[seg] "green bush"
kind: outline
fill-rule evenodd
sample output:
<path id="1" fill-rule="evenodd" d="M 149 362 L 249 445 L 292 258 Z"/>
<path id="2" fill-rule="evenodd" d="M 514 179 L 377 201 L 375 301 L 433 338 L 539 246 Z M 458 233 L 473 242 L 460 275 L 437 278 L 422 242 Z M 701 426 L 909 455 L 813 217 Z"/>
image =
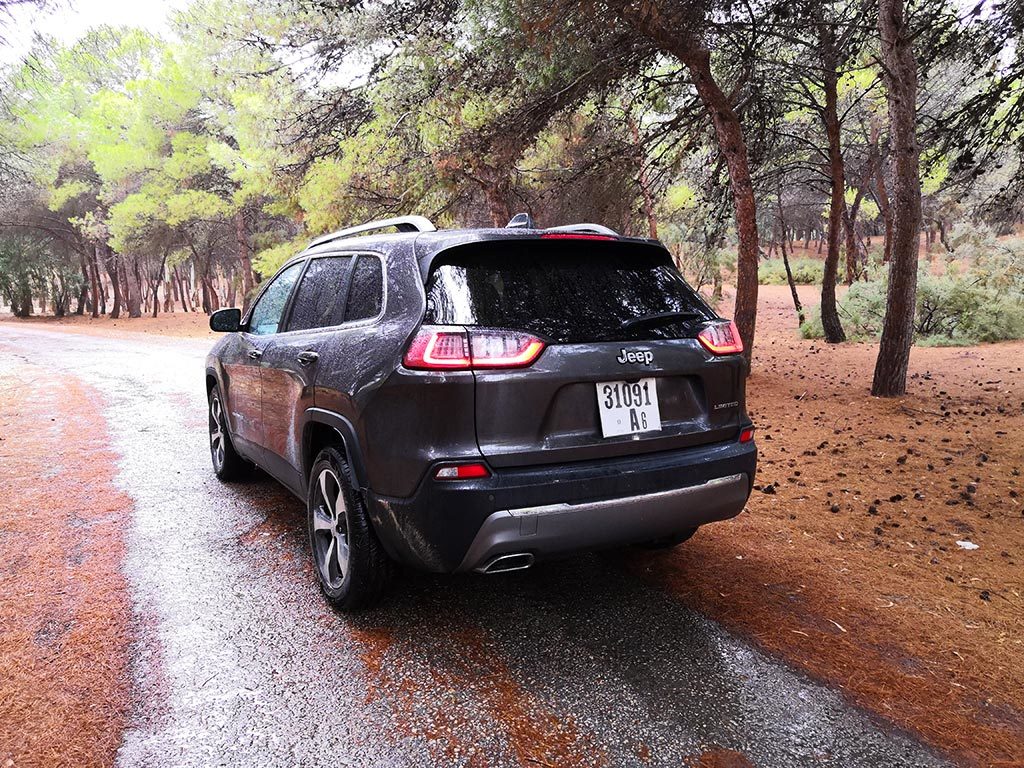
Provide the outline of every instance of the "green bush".
<path id="1" fill-rule="evenodd" d="M 794 283 L 801 285 L 813 285 L 821 283 L 823 275 L 823 262 L 808 258 L 790 259 L 790 265 L 793 275 Z M 759 283 L 763 285 L 784 285 L 788 283 L 784 263 L 781 258 L 761 261 L 758 267 L 758 275 Z"/>
<path id="2" fill-rule="evenodd" d="M 961 276 L 952 272 L 942 276 L 929 275 L 925 266 L 919 274 L 915 324 L 916 344 L 923 346 L 965 346 L 979 343 L 1024 338 L 1024 296 L 988 286 L 971 273 Z M 881 333 L 885 310 L 888 270 L 883 268 L 875 271 L 872 280 L 853 284 L 838 307 L 841 321 L 849 338 L 877 338 Z M 803 338 L 823 338 L 819 307 L 812 307 L 800 329 Z"/>

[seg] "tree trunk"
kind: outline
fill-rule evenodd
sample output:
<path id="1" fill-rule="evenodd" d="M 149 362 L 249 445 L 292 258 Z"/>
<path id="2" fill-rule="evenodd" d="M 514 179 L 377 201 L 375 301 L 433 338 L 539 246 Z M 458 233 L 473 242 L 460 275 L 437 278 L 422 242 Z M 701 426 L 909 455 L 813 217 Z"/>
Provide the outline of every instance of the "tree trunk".
<path id="1" fill-rule="evenodd" d="M 120 267 L 120 260 L 117 254 L 115 254 L 109 246 L 105 244 L 101 244 L 99 248 L 104 257 L 104 264 L 112 285 L 113 295 L 113 306 L 109 315 L 111 319 L 119 319 L 122 305 L 122 294 L 119 277 Z"/>
<path id="2" fill-rule="evenodd" d="M 842 228 L 842 219 L 845 207 L 845 169 L 841 149 L 840 125 L 837 107 L 838 96 L 837 89 L 838 78 L 830 54 L 825 55 L 824 87 L 825 107 L 822 115 L 828 141 L 829 172 L 831 179 L 831 190 L 827 244 L 827 252 L 824 265 L 821 293 L 821 319 L 826 343 L 837 343 L 845 341 L 845 335 L 838 314 L 836 302 L 836 286 L 840 249 L 840 239 Z"/>
<path id="3" fill-rule="evenodd" d="M 75 314 L 80 316 L 83 315 L 90 303 L 89 278 L 89 271 L 87 263 L 87 258 L 84 254 L 80 254 L 80 264 L 83 281 L 79 294 Z"/>
<path id="4" fill-rule="evenodd" d="M 879 28 L 884 80 L 887 92 L 893 177 L 892 220 L 892 241 L 886 309 L 880 345 L 873 378 L 872 394 L 878 396 L 899 396 L 905 393 L 910 351 L 913 340 L 916 299 L 919 235 L 921 216 L 921 185 L 919 171 L 920 152 L 916 135 L 917 64 L 912 45 L 913 39 L 905 20 L 904 0 L 879 0 Z"/>
<path id="5" fill-rule="evenodd" d="M 735 211 L 738 240 L 737 280 L 734 319 L 743 342 L 744 353 L 749 363 L 753 350 L 757 310 L 759 245 L 754 192 L 750 173 L 747 149 L 739 120 L 728 98 L 715 81 L 711 70 L 710 51 L 698 47 L 679 56 L 687 68 L 699 96 L 712 119 L 718 145 L 727 165 Z"/>
<path id="6" fill-rule="evenodd" d="M 236 244 L 242 279 L 242 305 L 243 312 L 247 311 L 252 297 L 254 282 L 251 260 L 251 252 L 249 244 L 248 235 L 243 213 L 240 209 L 235 215 L 235 226 Z M 229 302 L 234 306 L 234 298 Z"/>
<path id="7" fill-rule="evenodd" d="M 138 318 L 142 316 L 142 290 L 138 267 L 138 257 L 126 257 L 122 260 L 125 283 L 125 296 L 129 317 Z"/>
<path id="8" fill-rule="evenodd" d="M 646 153 L 642 144 L 639 132 L 639 127 L 630 109 L 627 113 L 628 125 L 637 157 L 638 173 L 638 182 L 641 194 L 643 215 L 647 223 L 648 236 L 653 239 L 657 239 L 657 221 L 655 213 L 655 203 L 647 168 Z"/>
<path id="9" fill-rule="evenodd" d="M 876 197 L 883 220 L 884 226 L 883 263 L 889 263 L 891 258 L 893 237 L 893 213 L 886 185 L 884 167 L 884 163 L 879 161 L 875 179 L 876 185 Z"/>
<path id="10" fill-rule="evenodd" d="M 805 316 L 792 273 L 786 247 L 786 227 L 780 189 L 777 199 L 778 216 L 781 232 L 782 230 L 781 247 L 782 256 L 789 286 L 798 320 L 799 325 L 803 325 L 805 321 Z"/>

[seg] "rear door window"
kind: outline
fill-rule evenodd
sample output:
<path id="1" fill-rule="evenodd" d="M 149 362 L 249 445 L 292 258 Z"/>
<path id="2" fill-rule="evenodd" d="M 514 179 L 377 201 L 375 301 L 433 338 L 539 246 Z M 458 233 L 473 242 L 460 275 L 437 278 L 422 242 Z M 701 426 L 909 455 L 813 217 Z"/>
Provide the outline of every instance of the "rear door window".
<path id="1" fill-rule="evenodd" d="M 344 320 L 344 293 L 353 257 L 340 257 L 311 258 L 309 267 L 303 276 L 297 291 L 288 325 L 288 331 L 303 330 L 340 325 Z"/>
<path id="2" fill-rule="evenodd" d="M 564 343 L 693 337 L 707 321 L 717 316 L 684 280 L 663 248 L 642 244 L 528 240 L 482 242 L 456 248 L 437 257 L 428 282 L 426 322 L 434 324 L 501 327 L 528 330 Z"/>

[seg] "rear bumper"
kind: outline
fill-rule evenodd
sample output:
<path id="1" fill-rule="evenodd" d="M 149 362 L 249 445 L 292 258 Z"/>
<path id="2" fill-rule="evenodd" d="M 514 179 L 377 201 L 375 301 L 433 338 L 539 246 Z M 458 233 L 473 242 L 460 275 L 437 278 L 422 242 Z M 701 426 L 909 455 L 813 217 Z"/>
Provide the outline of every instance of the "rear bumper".
<path id="1" fill-rule="evenodd" d="M 500 554 L 528 552 L 539 558 L 639 542 L 672 535 L 702 524 L 735 516 L 741 511 L 750 493 L 756 466 L 755 444 L 732 441 L 693 448 L 591 461 L 497 470 L 489 479 L 452 482 L 435 481 L 429 470 L 411 497 L 396 498 L 367 493 L 368 510 L 384 547 L 393 558 L 413 566 L 441 572 L 478 569 Z"/>
<path id="2" fill-rule="evenodd" d="M 707 481 L 698 485 L 628 497 L 572 503 L 561 503 L 494 512 L 484 521 L 458 570 L 462 571 L 482 569 L 500 555 L 525 552 L 538 556 L 549 556 L 629 542 L 647 541 L 670 536 L 689 528 L 735 516 L 743 507 L 749 495 L 750 483 L 746 474 L 740 473 Z"/>

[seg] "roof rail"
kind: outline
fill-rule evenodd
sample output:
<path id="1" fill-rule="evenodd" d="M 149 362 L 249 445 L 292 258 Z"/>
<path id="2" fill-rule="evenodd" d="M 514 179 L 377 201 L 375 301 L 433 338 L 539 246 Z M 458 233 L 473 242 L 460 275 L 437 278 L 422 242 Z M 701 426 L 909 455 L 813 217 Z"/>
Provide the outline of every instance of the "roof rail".
<path id="1" fill-rule="evenodd" d="M 401 232 L 429 232 L 436 231 L 435 225 L 427 218 L 417 215 L 407 215 L 386 219 L 376 220 L 323 235 L 312 240 L 307 247 L 311 247 L 336 240 L 355 236 L 363 233 L 381 229 L 394 228 Z"/>
<path id="2" fill-rule="evenodd" d="M 609 236 L 620 237 L 619 233 L 609 228 L 602 225 L 590 223 L 580 223 L 547 228 L 545 231 L 550 232 L 591 233 Z"/>

